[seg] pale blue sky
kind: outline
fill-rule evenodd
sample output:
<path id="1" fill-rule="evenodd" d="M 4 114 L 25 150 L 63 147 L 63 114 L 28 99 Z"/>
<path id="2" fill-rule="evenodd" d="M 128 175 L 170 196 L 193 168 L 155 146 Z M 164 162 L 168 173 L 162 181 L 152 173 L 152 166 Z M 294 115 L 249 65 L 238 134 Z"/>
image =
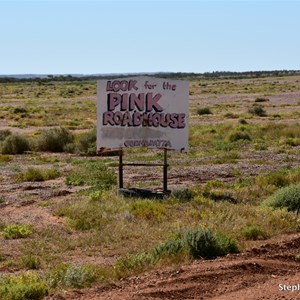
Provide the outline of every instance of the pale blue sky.
<path id="1" fill-rule="evenodd" d="M 42 1 L 0 1 L 0 74 L 71 74 L 154 72 L 166 71 L 175 72 L 249 71 L 265 70 L 300 69 L 300 1 L 141 1 Z"/>

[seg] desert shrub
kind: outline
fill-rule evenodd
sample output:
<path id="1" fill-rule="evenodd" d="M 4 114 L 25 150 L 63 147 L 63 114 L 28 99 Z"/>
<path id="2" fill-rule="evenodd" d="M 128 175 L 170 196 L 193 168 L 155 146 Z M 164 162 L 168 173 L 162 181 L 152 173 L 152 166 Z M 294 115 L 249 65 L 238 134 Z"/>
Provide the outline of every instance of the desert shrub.
<path id="1" fill-rule="evenodd" d="M 3 230 L 2 231 L 3 237 L 6 239 L 13 239 L 24 238 L 32 234 L 32 227 L 31 225 L 23 224 L 12 224 L 5 226 Z"/>
<path id="2" fill-rule="evenodd" d="M 100 281 L 105 274 L 105 270 L 103 270 L 92 265 L 74 265 L 60 264 L 53 269 L 47 276 L 47 282 L 51 288 L 58 288 L 56 287 L 63 288 L 67 287 L 70 288 L 78 288 L 89 287 L 93 282 Z"/>
<path id="3" fill-rule="evenodd" d="M 157 260 L 163 258 L 167 256 L 174 256 L 178 255 L 184 250 L 184 246 L 182 240 L 168 240 L 154 248 L 153 253 L 154 251 L 154 258 L 155 256 Z"/>
<path id="4" fill-rule="evenodd" d="M 156 260 L 152 253 L 144 252 L 143 253 L 133 254 L 128 254 L 125 256 L 118 259 L 115 264 L 114 267 L 116 274 L 117 277 L 120 278 L 126 277 L 144 271 L 149 268 L 149 267 L 154 265 Z"/>
<path id="5" fill-rule="evenodd" d="M 249 123 L 244 119 L 239 119 L 239 123 L 243 125 L 247 125 Z"/>
<path id="6" fill-rule="evenodd" d="M 204 115 L 213 114 L 213 113 L 209 107 L 203 107 L 205 108 L 201 108 L 197 109 L 197 114 L 200 115 Z"/>
<path id="7" fill-rule="evenodd" d="M 225 235 L 216 235 L 210 230 L 206 228 L 198 228 L 187 231 L 183 239 L 184 244 L 191 257 L 195 259 L 204 258 L 211 258 L 224 255 L 231 252 L 237 252 L 238 248 L 235 241 Z"/>
<path id="8" fill-rule="evenodd" d="M 189 253 L 192 257 L 196 259 L 203 258 L 209 258 L 213 257 L 218 256 L 219 252 L 219 250 L 215 236 L 214 236 L 210 230 L 206 229 L 201 229 L 197 228 L 189 231 L 185 234 L 184 238 L 184 242 L 187 248 Z"/>
<path id="9" fill-rule="evenodd" d="M 28 168 L 28 169 L 24 171 L 19 173 L 16 177 L 16 179 L 18 182 L 22 182 L 26 181 L 33 182 L 44 181 L 44 178 L 42 173 L 40 169 L 34 168 Z"/>
<path id="10" fill-rule="evenodd" d="M 103 194 L 103 190 L 94 190 L 90 192 L 88 198 L 91 201 L 101 201 L 102 199 Z"/>
<path id="11" fill-rule="evenodd" d="M 231 119 L 236 119 L 240 117 L 236 114 L 232 113 L 227 113 L 223 116 L 226 118 Z"/>
<path id="12" fill-rule="evenodd" d="M 66 177 L 66 183 L 69 185 L 73 185 L 77 186 L 84 185 L 95 186 L 101 189 L 107 189 L 116 184 L 116 177 L 112 171 L 108 170 L 107 166 L 101 162 L 92 161 L 78 166 Z"/>
<path id="13" fill-rule="evenodd" d="M 290 146 L 295 147 L 300 145 L 300 138 L 293 138 L 291 137 L 285 138 L 284 137 L 280 139 L 279 144 L 280 145 L 286 145 Z"/>
<path id="14" fill-rule="evenodd" d="M 279 170 L 274 171 L 267 173 L 269 174 L 261 175 L 257 176 L 255 180 L 256 184 L 257 184 L 260 186 L 272 185 L 276 187 L 283 187 L 289 185 L 290 181 L 289 170 L 285 169 L 281 169 Z"/>
<path id="15" fill-rule="evenodd" d="M 44 298 L 48 293 L 48 288 L 46 282 L 39 277 L 38 275 L 31 272 L 27 272 L 20 275 L 14 276 L 0 276 L 0 299 L 5 300 L 38 300 Z"/>
<path id="16" fill-rule="evenodd" d="M 196 192 L 191 189 L 187 188 L 177 188 L 172 191 L 171 196 L 173 197 L 180 202 L 186 202 L 191 201 L 194 197 Z"/>
<path id="17" fill-rule="evenodd" d="M 262 117 L 266 116 L 267 114 L 264 108 L 262 107 L 264 106 L 259 105 L 255 105 L 247 111 L 249 112 L 249 113 L 253 115 L 256 115 Z"/>
<path id="18" fill-rule="evenodd" d="M 242 228 L 241 232 L 243 237 L 247 240 L 262 240 L 267 238 L 268 236 L 264 230 L 262 230 L 259 226 L 253 225 L 249 225 L 251 226 L 247 226 L 243 228 Z"/>
<path id="19" fill-rule="evenodd" d="M 12 134 L 10 130 L 0 130 L 0 141 L 4 141 L 8 136 Z"/>
<path id="20" fill-rule="evenodd" d="M 31 167 L 17 174 L 16 179 L 19 182 L 35 182 L 44 181 L 52 179 L 54 179 L 60 176 L 62 174 L 55 168 L 49 169 L 45 169 L 33 168 Z"/>
<path id="21" fill-rule="evenodd" d="M 220 250 L 219 255 L 221 256 L 225 255 L 229 253 L 238 253 L 239 251 L 239 249 L 236 240 L 235 240 L 227 235 L 226 234 L 218 233 L 216 235 L 218 245 L 219 245 Z"/>
<path id="22" fill-rule="evenodd" d="M 4 141 L 2 147 L 2 154 L 22 154 L 25 152 L 30 150 L 30 144 L 27 138 L 16 134 L 10 134 Z"/>
<path id="23" fill-rule="evenodd" d="M 131 202 L 129 206 L 129 211 L 131 214 L 137 218 L 140 218 L 150 220 L 162 220 L 165 215 L 165 206 L 161 203 L 157 201 L 145 200 L 136 200 L 138 201 Z"/>
<path id="24" fill-rule="evenodd" d="M 69 144 L 73 143 L 74 139 L 74 136 L 68 129 L 61 127 L 58 128 L 53 128 L 46 130 L 42 131 L 40 136 L 37 141 L 37 148 L 40 152 L 41 151 L 62 152 L 65 151 L 65 147 Z"/>
<path id="25" fill-rule="evenodd" d="M 27 109 L 22 107 L 16 107 L 15 109 L 14 107 L 13 113 L 28 113 Z"/>
<path id="26" fill-rule="evenodd" d="M 243 125 L 247 125 L 249 123 L 244 119 L 239 119 L 239 123 Z"/>
<path id="27" fill-rule="evenodd" d="M 272 195 L 263 202 L 263 205 L 268 206 L 275 208 L 287 208 L 288 211 L 295 211 L 298 215 L 300 208 L 300 184 L 295 184 L 284 187 L 278 190 Z"/>
<path id="28" fill-rule="evenodd" d="M 239 147 L 233 143 L 225 141 L 226 140 L 221 140 L 223 141 L 218 141 L 214 143 L 214 146 L 213 144 L 215 150 L 220 151 L 224 151 L 229 152 Z"/>
<path id="29" fill-rule="evenodd" d="M 256 143 L 253 145 L 253 149 L 256 151 L 263 151 L 268 149 L 268 146 L 266 144 L 262 143 Z"/>
<path id="30" fill-rule="evenodd" d="M 247 131 L 243 131 L 239 130 L 239 131 L 234 132 L 229 135 L 229 141 L 231 142 L 244 141 L 251 141 L 251 137 Z"/>
<path id="31" fill-rule="evenodd" d="M 205 191 L 203 194 L 204 197 L 212 200 L 217 202 L 220 201 L 227 201 L 236 205 L 237 201 L 230 193 L 221 191 Z"/>
<path id="32" fill-rule="evenodd" d="M 8 162 L 12 160 L 11 156 L 7 155 L 4 155 L 0 154 L 0 163 Z"/>
<path id="33" fill-rule="evenodd" d="M 234 240 L 223 234 L 213 234 L 209 229 L 194 229 L 189 231 L 181 238 L 166 241 L 152 249 L 151 251 L 134 254 L 128 254 L 118 259 L 114 266 L 115 271 L 118 278 L 126 277 L 149 269 L 156 265 L 160 261 L 167 260 L 168 262 L 170 258 L 176 259 L 180 259 L 180 257 L 185 257 L 188 252 L 193 259 L 206 258 L 210 258 L 231 253 L 235 253 L 239 251 L 236 243 Z"/>
<path id="34" fill-rule="evenodd" d="M 40 265 L 41 265 L 41 261 L 40 261 L 39 257 L 36 256 L 31 254 L 26 254 L 28 255 L 23 255 L 21 258 L 21 262 L 23 266 L 27 268 L 32 270 L 39 269 Z"/>
<path id="35" fill-rule="evenodd" d="M 263 102 L 267 102 L 270 100 L 267 98 L 259 97 L 258 96 L 255 100 L 256 103 Z"/>
<path id="36" fill-rule="evenodd" d="M 67 153 L 76 153 L 76 151 L 77 149 L 75 144 L 73 143 L 68 143 L 63 147 L 63 151 Z"/>
<path id="37" fill-rule="evenodd" d="M 286 124 L 274 123 L 270 123 L 260 127 L 258 133 L 260 137 L 265 138 L 277 139 L 292 138 L 292 139 L 296 138 L 300 138 L 300 125 L 298 124 Z"/>
<path id="38" fill-rule="evenodd" d="M 93 129 L 83 135 L 79 140 L 79 148 L 80 152 L 86 155 L 95 155 L 96 153 L 96 128 Z"/>

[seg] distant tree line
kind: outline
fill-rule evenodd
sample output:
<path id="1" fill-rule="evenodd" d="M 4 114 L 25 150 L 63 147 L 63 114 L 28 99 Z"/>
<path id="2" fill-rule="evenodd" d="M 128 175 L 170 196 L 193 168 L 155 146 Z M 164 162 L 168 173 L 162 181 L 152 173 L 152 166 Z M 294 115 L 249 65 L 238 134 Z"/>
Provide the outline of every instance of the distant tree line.
<path id="1" fill-rule="evenodd" d="M 127 77 L 144 76 L 148 76 L 164 78 L 183 79 L 234 79 L 253 78 L 274 77 L 293 76 L 300 75 L 300 70 L 276 70 L 272 71 L 252 71 L 242 72 L 220 71 L 200 73 L 186 72 L 171 72 L 149 73 L 124 74 L 102 75 L 58 75 L 50 75 L 38 77 L 38 74 L 33 77 L 16 77 L 12 76 L 4 77 L 6 76 L 0 77 L 0 83 L 7 83 L 30 82 L 35 82 L 43 84 L 55 81 L 63 82 L 64 81 L 68 82 L 73 81 L 94 81 L 102 79 L 110 79 Z"/>

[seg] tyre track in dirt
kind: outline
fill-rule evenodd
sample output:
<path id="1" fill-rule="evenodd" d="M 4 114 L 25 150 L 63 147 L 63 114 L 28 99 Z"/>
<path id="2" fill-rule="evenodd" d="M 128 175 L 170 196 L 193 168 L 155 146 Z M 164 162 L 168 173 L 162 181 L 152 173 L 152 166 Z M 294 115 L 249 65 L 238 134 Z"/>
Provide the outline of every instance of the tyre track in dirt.
<path id="1" fill-rule="evenodd" d="M 187 299 L 212 299 L 216 300 L 239 299 L 251 299 L 255 300 L 270 299 L 300 299 L 300 291 L 281 291 L 278 285 L 294 285 L 300 283 L 300 263 L 296 258 L 300 250 L 300 234 L 289 236 L 285 236 L 283 240 L 271 243 L 267 243 L 258 248 L 252 249 L 246 252 L 212 260 L 200 260 L 173 270 L 156 271 L 146 274 L 129 278 L 121 281 L 116 284 L 101 286 L 89 289 L 78 291 L 70 291 L 55 297 L 48 297 L 48 299 L 64 299 L 69 300 L 73 299 L 102 300 L 130 300 Z"/>

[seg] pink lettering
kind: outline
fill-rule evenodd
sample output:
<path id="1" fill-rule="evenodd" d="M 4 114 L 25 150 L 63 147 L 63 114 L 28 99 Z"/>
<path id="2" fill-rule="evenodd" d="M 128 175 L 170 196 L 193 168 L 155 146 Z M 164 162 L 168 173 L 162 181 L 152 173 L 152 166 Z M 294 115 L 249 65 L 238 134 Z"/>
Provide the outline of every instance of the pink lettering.
<path id="1" fill-rule="evenodd" d="M 144 111 L 145 98 L 145 94 L 143 93 L 141 93 L 137 95 L 133 93 L 129 95 L 129 110 L 131 111 L 135 109 L 135 107 L 140 111 Z"/>
<path id="2" fill-rule="evenodd" d="M 120 80 L 114 80 L 113 82 L 111 81 L 107 81 L 106 91 L 108 91 L 119 92 L 120 90 L 125 91 L 129 91 L 133 89 L 135 90 L 139 90 L 138 89 L 136 86 L 137 81 L 135 80 L 130 80 L 129 82 L 126 80 L 118 81 Z"/>
<path id="3" fill-rule="evenodd" d="M 157 112 L 159 112 L 163 111 L 163 109 L 158 103 L 162 95 L 160 94 L 156 94 L 153 98 L 153 93 L 147 93 L 146 98 L 147 103 L 146 106 L 146 111 L 149 112 L 153 109 Z"/>
<path id="4" fill-rule="evenodd" d="M 113 116 L 113 112 L 108 111 L 110 112 L 105 112 L 103 115 L 103 125 L 107 125 L 109 124 L 113 126 L 114 125 Z"/>
<path id="5" fill-rule="evenodd" d="M 109 111 L 113 111 L 117 105 L 119 105 L 121 102 L 121 97 L 122 99 L 121 95 L 120 95 L 116 93 L 109 93 L 108 96 L 108 109 Z"/>
<path id="6" fill-rule="evenodd" d="M 177 128 L 184 128 L 186 124 L 185 123 L 185 115 L 184 113 L 180 113 L 179 115 L 178 113 L 178 124 Z"/>

